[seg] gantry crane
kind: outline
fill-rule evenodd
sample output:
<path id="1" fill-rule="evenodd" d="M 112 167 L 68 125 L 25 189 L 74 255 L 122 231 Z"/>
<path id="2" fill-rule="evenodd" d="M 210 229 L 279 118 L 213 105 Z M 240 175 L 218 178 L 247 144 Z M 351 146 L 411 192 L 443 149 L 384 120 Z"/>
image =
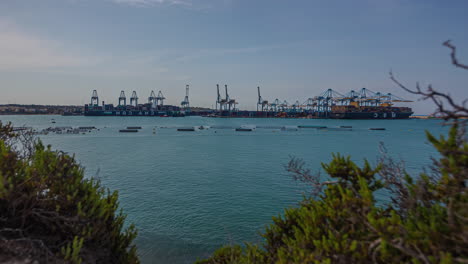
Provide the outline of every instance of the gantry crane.
<path id="1" fill-rule="evenodd" d="M 97 106 L 99 105 L 99 101 L 98 97 L 97 90 L 93 90 L 92 94 L 91 101 L 90 105 L 93 106 Z"/>
<path id="2" fill-rule="evenodd" d="M 283 103 L 280 104 L 280 110 L 283 112 L 285 112 L 289 110 L 289 103 L 285 100 L 284 99 Z"/>
<path id="3" fill-rule="evenodd" d="M 261 107 L 261 111 L 267 110 L 268 108 L 268 102 L 267 100 L 263 100 L 260 93 L 260 88 L 259 86 L 257 87 L 258 93 L 257 110 L 258 111 L 259 111 L 259 107 Z"/>
<path id="4" fill-rule="evenodd" d="M 275 112 L 277 112 L 280 104 L 280 102 L 278 98 L 277 98 L 273 101 L 274 102 L 270 104 L 270 111 Z"/>
<path id="5" fill-rule="evenodd" d="M 219 111 L 227 110 L 226 109 L 227 100 L 226 99 L 222 99 L 220 93 L 219 88 L 219 84 L 215 85 L 217 86 L 217 97 L 216 106 L 216 110 L 218 110 L 218 105 L 219 107 Z"/>
<path id="6" fill-rule="evenodd" d="M 164 99 L 166 99 L 163 95 L 161 91 L 159 91 L 157 97 L 155 98 L 156 100 L 156 105 L 161 107 L 164 106 Z"/>
<path id="7" fill-rule="evenodd" d="M 300 100 L 296 100 L 296 102 L 292 105 L 291 106 L 291 110 L 294 112 L 301 112 L 302 110 L 302 106 L 299 101 Z"/>
<path id="8" fill-rule="evenodd" d="M 316 102 L 315 102 L 314 98 L 308 98 L 303 104 L 305 108 L 306 111 L 312 111 L 314 110 L 314 106 L 316 106 Z"/>
<path id="9" fill-rule="evenodd" d="M 229 86 L 225 85 L 225 90 L 226 96 L 225 100 L 227 104 L 228 108 L 227 110 L 230 111 L 235 111 L 236 109 L 236 104 L 238 104 L 235 99 L 231 99 L 229 96 L 228 91 L 228 87 Z"/>
<path id="10" fill-rule="evenodd" d="M 189 96 L 189 86 L 187 83 L 186 88 L 186 94 L 184 99 L 181 103 L 182 108 L 186 111 L 190 111 Z"/>
<path id="11" fill-rule="evenodd" d="M 151 108 L 155 108 L 157 107 L 156 96 L 154 91 L 152 90 L 149 97 L 148 98 L 148 103 L 151 104 Z"/>
<path id="12" fill-rule="evenodd" d="M 122 90 L 118 99 L 119 100 L 118 105 L 121 106 L 126 106 L 126 97 L 124 91 Z M 123 105 L 122 103 L 123 100 Z"/>
<path id="13" fill-rule="evenodd" d="M 394 102 L 412 102 L 414 101 L 404 99 L 400 97 L 394 95 L 390 93 L 388 93 L 386 94 L 381 96 L 382 98 L 381 105 L 384 106 L 392 106 Z"/>
<path id="14" fill-rule="evenodd" d="M 132 95 L 130 99 L 130 105 L 133 106 L 137 107 L 138 105 L 138 97 L 136 91 L 134 91 L 133 90 Z"/>

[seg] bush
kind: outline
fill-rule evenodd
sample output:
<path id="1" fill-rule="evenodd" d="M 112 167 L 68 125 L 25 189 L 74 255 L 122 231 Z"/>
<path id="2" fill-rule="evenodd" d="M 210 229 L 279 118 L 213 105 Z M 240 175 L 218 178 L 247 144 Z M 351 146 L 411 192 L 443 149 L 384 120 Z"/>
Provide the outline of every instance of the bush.
<path id="1" fill-rule="evenodd" d="M 442 157 L 434 163 L 437 177 L 422 173 L 417 181 L 405 174 L 403 187 L 408 196 L 399 198 L 406 199 L 404 208 L 393 204 L 379 205 L 374 192 L 388 187 L 388 177 L 377 177 L 385 163 L 373 169 L 366 161 L 362 169 L 348 158 L 335 154 L 330 164 L 322 164 L 325 171 L 334 181 L 326 182 L 316 198 L 306 198 L 299 207 L 285 210 L 284 216 L 274 217 L 273 222 L 262 235 L 266 241 L 260 246 L 247 245 L 242 251 L 239 246 L 225 247 L 215 252 L 212 257 L 197 263 L 466 263 L 468 259 L 468 196 L 466 186 L 468 178 L 468 144 L 465 139 L 460 141 L 458 124 L 451 128 L 448 139 L 441 137 L 437 139 L 428 133 L 428 138 Z M 300 162 L 291 161 L 290 170 L 298 173 L 302 171 Z"/>
<path id="2" fill-rule="evenodd" d="M 53 151 L 50 146 L 45 147 L 42 143 L 24 134 L 15 133 L 10 125 L 0 125 L 0 261 L 17 260 L 25 262 L 29 260 L 37 260 L 42 263 L 50 262 L 93 263 L 138 263 L 135 246 L 131 243 L 137 235 L 133 224 L 124 229 L 125 216 L 118 208 L 118 194 L 102 187 L 97 179 L 84 179 L 83 169 L 71 156 L 59 151 Z"/>

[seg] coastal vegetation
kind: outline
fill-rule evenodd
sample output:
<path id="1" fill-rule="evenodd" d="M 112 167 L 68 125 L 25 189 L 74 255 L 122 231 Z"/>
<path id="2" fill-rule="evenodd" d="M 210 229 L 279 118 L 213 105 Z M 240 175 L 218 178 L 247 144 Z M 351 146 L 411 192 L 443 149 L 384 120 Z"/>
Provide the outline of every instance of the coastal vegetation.
<path id="1" fill-rule="evenodd" d="M 310 186 L 310 192 L 306 195 L 297 208 L 286 209 L 281 216 L 273 217 L 273 221 L 262 234 L 264 242 L 260 244 L 231 245 L 223 247 L 214 252 L 210 258 L 198 261 L 199 264 L 246 263 L 468 263 L 468 145 L 465 128 L 468 111 L 464 103 L 458 104 L 447 94 L 437 91 L 430 86 L 425 92 L 417 85 L 416 90 L 409 89 L 390 74 L 391 79 L 404 90 L 430 100 L 437 106 L 436 115 L 444 119 L 450 127 L 448 135 L 438 137 L 426 132 L 427 139 L 438 152 L 440 157 L 434 158 L 430 167 L 418 175 L 410 175 L 401 162 L 394 160 L 384 152 L 377 165 L 373 166 L 366 160 L 361 167 L 349 158 L 335 153 L 331 162 L 322 166 L 327 177 L 316 174 L 305 168 L 302 160 L 293 158 L 286 167 L 294 179 Z M 448 41 L 443 44 L 451 49 L 452 63 L 459 68 L 468 70 L 468 66 L 458 62 L 455 55 L 456 48 Z"/>
<path id="2" fill-rule="evenodd" d="M 119 208 L 117 191 L 112 192 L 102 186 L 98 180 L 85 178 L 83 169 L 72 156 L 60 151 L 52 150 L 50 146 L 45 146 L 27 132 L 15 132 L 11 124 L 0 124 L 0 262 L 6 263 L 139 263 L 135 248 L 132 242 L 137 233 L 133 225 L 125 227 L 125 216 Z"/>
<path id="3" fill-rule="evenodd" d="M 434 162 L 431 174 L 423 173 L 416 179 L 409 175 L 396 164 L 391 162 L 383 163 L 373 168 L 367 161 L 364 166 L 359 166 L 347 157 L 335 155 L 329 164 L 323 164 L 323 168 L 332 180 L 323 181 L 302 168 L 302 162 L 293 159 L 289 164 L 289 168 L 299 180 L 311 184 L 316 195 L 304 199 L 298 207 L 285 210 L 284 215 L 273 218 L 273 222 L 262 235 L 266 241 L 261 245 L 248 244 L 243 248 L 238 245 L 224 247 L 216 251 L 211 258 L 197 262 L 205 263 L 466 263 L 468 259 L 468 197 L 466 187 L 468 172 L 468 143 L 459 137 L 461 128 L 457 125 L 452 125 L 448 138 L 442 137 L 436 138 L 428 133 L 428 138 L 442 157 Z M 382 205 L 376 193 L 385 189 L 393 194 L 392 202 Z"/>

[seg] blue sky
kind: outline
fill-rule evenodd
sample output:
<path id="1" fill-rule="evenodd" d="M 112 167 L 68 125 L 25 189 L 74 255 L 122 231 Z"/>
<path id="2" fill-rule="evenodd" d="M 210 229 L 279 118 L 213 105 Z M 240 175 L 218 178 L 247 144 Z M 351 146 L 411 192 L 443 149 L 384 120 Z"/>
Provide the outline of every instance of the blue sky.
<path id="1" fill-rule="evenodd" d="M 261 86 L 263 98 L 270 100 L 303 101 L 330 88 L 343 92 L 364 87 L 374 91 L 390 92 L 409 99 L 417 99 L 397 88 L 389 79 L 389 69 L 403 82 L 413 87 L 417 80 L 423 85 L 431 84 L 442 91 L 447 91 L 458 98 L 467 98 L 468 73 L 450 65 L 449 50 L 440 44 L 450 38 L 458 47 L 458 58 L 468 63 L 468 1 L 404 0 L 213 0 L 1 0 L 0 5 L 0 103 L 73 104 L 88 103 L 92 89 L 97 89 L 101 100 L 114 104 L 121 90 L 125 90 L 128 97 L 134 89 L 143 101 L 148 97 L 151 90 L 162 91 L 170 104 L 179 104 L 184 96 L 185 83 L 191 85 L 191 105 L 208 106 L 214 105 L 216 84 L 229 84 L 230 97 L 238 99 L 241 109 L 254 109 L 256 102 L 256 87 Z M 433 106 L 428 102 L 415 102 L 410 105 L 420 114 L 429 113 Z"/>

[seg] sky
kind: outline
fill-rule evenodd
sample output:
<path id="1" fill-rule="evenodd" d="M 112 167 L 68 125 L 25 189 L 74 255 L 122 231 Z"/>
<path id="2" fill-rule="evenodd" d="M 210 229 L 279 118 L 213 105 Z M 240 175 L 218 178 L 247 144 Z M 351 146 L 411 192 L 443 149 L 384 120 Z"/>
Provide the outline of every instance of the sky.
<path id="1" fill-rule="evenodd" d="M 240 109 L 255 109 L 257 100 L 256 87 L 260 85 L 263 99 L 272 101 L 276 98 L 292 103 L 298 100 L 302 102 L 331 88 L 342 93 L 365 87 L 373 91 L 389 92 L 416 102 L 408 104 L 419 115 L 433 112 L 433 105 L 401 90 L 389 78 L 389 70 L 407 87 L 414 87 L 418 80 L 422 86 L 430 85 L 461 100 L 468 97 L 468 73 L 451 65 L 448 49 L 441 44 L 449 39 L 458 47 L 457 54 L 460 61 L 468 62 L 468 1 L 462 0 L 443 1 L 437 0 L 177 0 L 0 0 L 0 103 L 75 105 L 89 103 L 92 90 L 97 89 L 101 101 L 116 104 L 121 90 L 129 97 L 134 89 L 143 103 L 152 91 L 162 91 L 168 104 L 179 105 L 185 94 L 185 85 L 190 84 L 190 101 L 192 106 L 212 107 L 216 99 L 216 84 L 228 85 L 230 97 L 238 100 Z"/>

